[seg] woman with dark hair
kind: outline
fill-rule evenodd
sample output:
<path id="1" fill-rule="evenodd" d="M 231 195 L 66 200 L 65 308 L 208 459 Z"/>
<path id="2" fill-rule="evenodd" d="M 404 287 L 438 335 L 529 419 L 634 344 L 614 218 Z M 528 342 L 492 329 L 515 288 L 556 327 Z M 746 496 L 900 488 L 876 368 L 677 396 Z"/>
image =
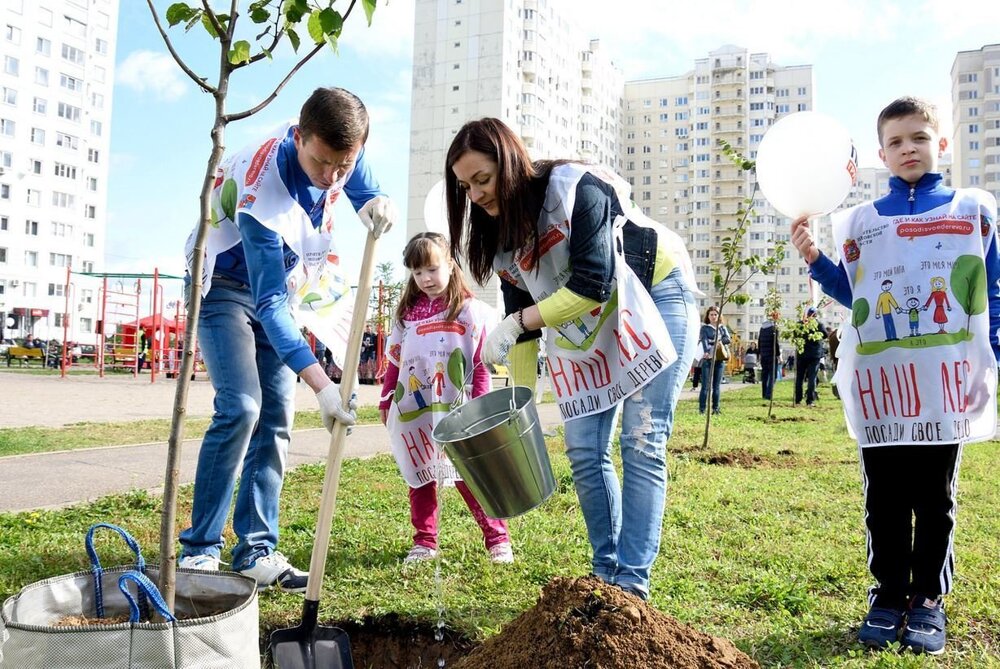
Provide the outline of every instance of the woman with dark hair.
<path id="1" fill-rule="evenodd" d="M 472 276 L 482 285 L 495 271 L 500 277 L 507 316 L 483 344 L 483 362 L 507 362 L 516 384 L 534 387 L 537 341 L 542 327 L 547 327 L 546 360 L 565 426 L 566 448 L 593 552 L 592 571 L 600 578 L 640 597 L 648 599 L 650 570 L 659 548 L 667 479 L 666 443 L 671 432 L 676 402 L 690 364 L 697 330 L 696 286 L 689 256 L 679 236 L 643 215 L 631 201 L 628 184 L 602 167 L 562 160 L 532 162 L 521 140 L 500 120 L 487 118 L 467 123 L 454 138 L 446 158 L 446 198 L 453 257 L 464 257 Z M 621 444 L 623 479 L 620 485 L 610 453 L 619 413 L 622 417 Z"/>
<path id="2" fill-rule="evenodd" d="M 699 413 L 704 413 L 707 407 L 709 391 L 711 394 L 712 410 L 714 414 L 720 414 L 720 402 L 721 382 L 725 367 L 727 361 L 716 358 L 717 349 L 722 345 L 729 346 L 731 339 L 728 330 L 722 322 L 718 307 L 712 305 L 706 310 L 700 332 L 699 341 L 701 348 L 702 385 L 699 397 Z M 714 360 L 714 373 L 712 368 Z"/>

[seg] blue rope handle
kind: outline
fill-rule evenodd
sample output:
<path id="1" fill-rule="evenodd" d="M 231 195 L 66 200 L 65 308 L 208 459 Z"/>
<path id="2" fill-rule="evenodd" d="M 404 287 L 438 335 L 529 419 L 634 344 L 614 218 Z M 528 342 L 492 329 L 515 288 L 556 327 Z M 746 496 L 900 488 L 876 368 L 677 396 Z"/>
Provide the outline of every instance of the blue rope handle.
<path id="1" fill-rule="evenodd" d="M 137 585 L 137 594 L 140 601 L 147 598 L 159 614 L 168 622 L 175 622 L 176 618 L 172 614 L 157 588 L 147 576 L 137 570 L 131 570 L 119 575 L 118 586 L 129 603 L 130 613 L 130 623 L 141 622 L 140 606 L 133 597 L 128 587 L 129 580 Z M 144 620 L 149 620 L 148 612 Z"/>
<path id="2" fill-rule="evenodd" d="M 104 528 L 112 530 L 119 534 L 136 556 L 135 569 L 145 575 L 146 565 L 137 541 L 126 531 L 121 527 L 107 523 L 97 523 L 90 527 L 86 536 L 85 544 L 91 567 L 92 576 L 94 584 L 96 617 L 104 619 L 105 615 L 102 581 L 103 570 L 94 546 L 94 535 L 97 529 Z M 139 605 L 148 619 L 149 612 L 145 594 L 140 591 L 139 596 Z"/>

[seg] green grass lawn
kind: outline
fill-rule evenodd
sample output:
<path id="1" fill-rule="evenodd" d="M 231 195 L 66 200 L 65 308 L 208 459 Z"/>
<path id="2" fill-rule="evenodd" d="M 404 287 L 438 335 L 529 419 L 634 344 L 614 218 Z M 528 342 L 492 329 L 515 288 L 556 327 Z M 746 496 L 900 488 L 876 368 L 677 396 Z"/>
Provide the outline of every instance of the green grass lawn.
<path id="1" fill-rule="evenodd" d="M 959 492 L 956 583 L 948 602 L 950 640 L 945 654 L 938 658 L 863 651 L 855 642 L 857 626 L 866 609 L 867 574 L 856 444 L 846 434 L 839 404 L 825 385 L 818 409 L 790 407 L 791 382 L 778 383 L 774 420 L 766 421 L 767 407 L 759 398 L 759 386 L 723 394 L 722 415 L 714 418 L 709 449 L 701 449 L 703 422 L 694 401 L 681 402 L 670 447 L 670 486 L 660 555 L 654 567 L 651 605 L 706 632 L 727 637 L 766 667 L 1000 667 L 1000 519 L 995 471 L 996 442 L 976 443 L 965 448 Z M 534 604 L 543 584 L 556 575 L 580 576 L 589 572 L 589 546 L 559 436 L 548 442 L 559 487 L 549 502 L 510 523 L 518 562 L 509 568 L 490 565 L 474 520 L 453 488 L 443 495 L 441 542 L 441 588 L 436 587 L 433 563 L 403 569 L 400 562 L 411 544 L 406 488 L 390 456 L 344 463 L 321 606 L 321 620 L 350 620 L 393 613 L 409 619 L 434 622 L 441 604 L 448 626 L 479 639 L 499 632 L 507 621 Z M 160 501 L 143 493 L 132 493 L 65 510 L 0 515 L 0 599 L 31 582 L 87 567 L 82 538 L 91 522 L 120 522 L 141 541 L 150 562 L 157 561 Z M 281 548 L 298 566 L 308 566 L 323 474 L 322 465 L 299 467 L 287 477 L 283 503 Z M 299 623 L 302 597 L 266 591 L 261 598 L 261 633 Z M 105 565 L 127 562 L 127 551 L 109 541 L 102 545 Z M 189 516 L 191 488 L 181 493 L 178 532 Z M 919 486 L 919 482 L 900 481 L 900 491 Z"/>

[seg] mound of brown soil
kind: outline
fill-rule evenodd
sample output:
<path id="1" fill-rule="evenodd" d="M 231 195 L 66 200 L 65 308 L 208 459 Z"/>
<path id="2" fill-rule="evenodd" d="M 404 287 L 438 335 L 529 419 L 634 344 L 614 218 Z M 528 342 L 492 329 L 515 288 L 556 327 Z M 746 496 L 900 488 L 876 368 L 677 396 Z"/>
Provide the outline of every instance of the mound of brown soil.
<path id="1" fill-rule="evenodd" d="M 453 665 L 451 669 L 521 669 L 528 667 L 543 669 L 574 669 L 586 667 L 600 669 L 759 669 L 759 665 L 729 641 L 700 632 L 651 607 L 640 599 L 594 577 L 576 579 L 556 577 L 546 586 L 537 604 L 506 626 L 501 633 L 491 638 Z"/>

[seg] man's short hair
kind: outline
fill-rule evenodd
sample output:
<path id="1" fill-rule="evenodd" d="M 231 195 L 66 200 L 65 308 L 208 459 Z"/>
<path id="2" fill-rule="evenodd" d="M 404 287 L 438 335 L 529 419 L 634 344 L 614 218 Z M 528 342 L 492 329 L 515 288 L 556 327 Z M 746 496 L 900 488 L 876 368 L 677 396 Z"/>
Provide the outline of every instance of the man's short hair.
<path id="1" fill-rule="evenodd" d="M 320 138 L 327 146 L 336 151 L 343 151 L 365 143 L 369 132 L 369 118 L 365 105 L 357 96 L 343 88 L 333 87 L 325 88 L 321 87 L 316 89 L 302 106 L 299 117 L 299 129 L 303 139 L 307 140 L 314 135 Z"/>

